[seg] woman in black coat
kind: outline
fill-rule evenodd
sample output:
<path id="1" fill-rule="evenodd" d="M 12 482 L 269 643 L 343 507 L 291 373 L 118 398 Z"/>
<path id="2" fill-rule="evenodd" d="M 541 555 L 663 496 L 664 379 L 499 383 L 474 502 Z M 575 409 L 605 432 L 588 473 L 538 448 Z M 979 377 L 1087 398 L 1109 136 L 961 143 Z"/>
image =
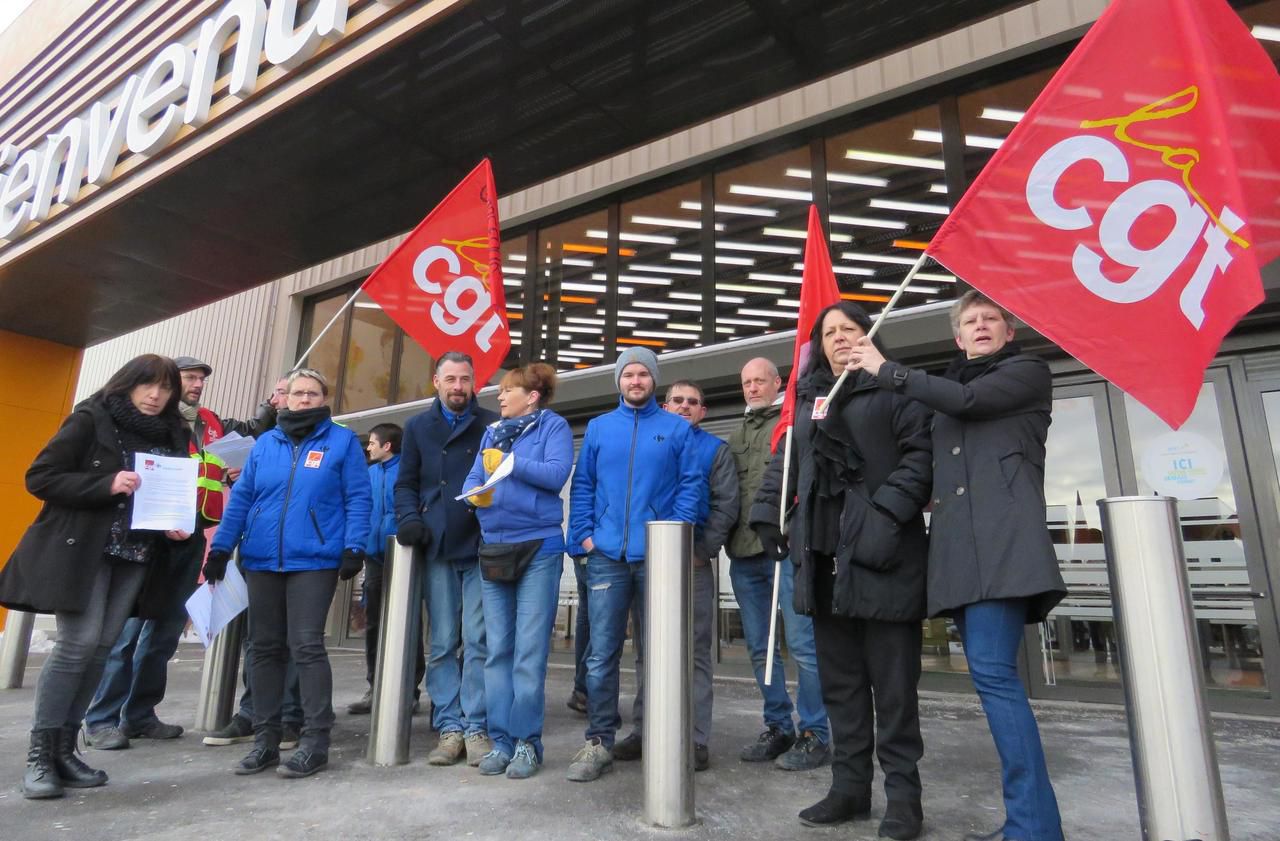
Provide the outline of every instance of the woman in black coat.
<path id="1" fill-rule="evenodd" d="M 1045 519 L 1044 477 L 1045 445 L 1052 406 L 1051 375 L 1043 360 L 1021 352 L 1014 343 L 1009 314 L 976 291 L 968 291 L 952 307 L 951 325 L 962 354 L 942 377 L 887 362 L 876 348 L 862 341 L 850 356 L 849 370 L 875 376 L 880 388 L 915 399 L 934 410 L 933 447 L 936 456 L 928 579 L 930 615 L 953 617 L 962 637 L 971 677 L 981 700 L 1001 760 L 1006 822 L 992 834 L 964 836 L 972 841 L 1062 841 L 1059 811 L 1048 774 L 1038 729 L 1016 667 L 1025 624 L 1041 622 L 1066 593 Z"/>
<path id="2" fill-rule="evenodd" d="M 870 816 L 874 750 L 884 772 L 888 804 L 879 834 L 896 839 L 917 838 L 922 826 L 921 789 L 918 762 L 923 753 L 917 699 L 928 546 L 921 511 L 928 499 L 930 476 L 929 411 L 916 402 L 879 389 L 870 374 L 852 374 L 834 400 L 815 412 L 813 407 L 829 393 L 856 342 L 871 326 L 866 313 L 854 303 L 842 302 L 821 311 L 810 336 L 810 358 L 797 384 L 792 469 L 785 500 L 797 500 L 785 539 L 778 528 L 782 478 L 782 453 L 772 461 L 750 513 L 751 524 L 775 558 L 785 556 L 787 541 L 795 564 L 795 609 L 813 617 L 819 675 L 833 739 L 833 783 L 828 797 L 799 813 L 802 823 L 821 826 Z"/>
<path id="3" fill-rule="evenodd" d="M 64 787 L 84 788 L 106 784 L 108 775 L 85 765 L 75 754 L 76 735 L 101 676 L 108 655 L 130 614 L 159 619 L 171 606 L 167 590 L 180 585 L 168 579 L 168 542 L 190 539 L 186 531 L 132 531 L 130 497 L 143 480 L 131 467 L 134 452 L 187 457 L 190 432 L 178 411 L 181 377 L 172 359 L 150 354 L 136 357 L 115 373 L 101 390 L 77 406 L 33 462 L 26 475 L 27 490 L 45 503 L 0 574 L 0 604 L 20 611 L 55 613 L 58 639 L 38 678 L 28 763 L 23 781 L 24 798 L 42 799 L 62 796 Z"/>

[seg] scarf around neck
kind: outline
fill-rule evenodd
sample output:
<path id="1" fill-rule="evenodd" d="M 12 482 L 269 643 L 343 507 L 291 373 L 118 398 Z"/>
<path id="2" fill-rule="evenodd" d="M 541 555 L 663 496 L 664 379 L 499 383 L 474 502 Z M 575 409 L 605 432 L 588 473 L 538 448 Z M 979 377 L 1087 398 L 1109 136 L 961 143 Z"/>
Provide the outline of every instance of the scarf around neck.
<path id="1" fill-rule="evenodd" d="M 544 410 L 539 409 L 533 412 L 512 418 L 503 418 L 495 424 L 491 442 L 491 446 L 505 452 L 511 452 L 515 442 L 524 431 L 536 423 Z"/>
<path id="2" fill-rule="evenodd" d="M 167 451 L 177 449 L 174 420 L 164 415 L 147 415 L 140 412 L 126 394 L 116 394 L 105 397 L 105 406 L 116 427 L 120 442 L 126 453 L 137 452 Z"/>
<path id="3" fill-rule="evenodd" d="M 284 409 L 279 410 L 277 417 L 277 425 L 288 437 L 296 443 L 300 442 L 312 433 L 319 424 L 331 417 L 331 409 L 328 405 L 295 411 Z"/>

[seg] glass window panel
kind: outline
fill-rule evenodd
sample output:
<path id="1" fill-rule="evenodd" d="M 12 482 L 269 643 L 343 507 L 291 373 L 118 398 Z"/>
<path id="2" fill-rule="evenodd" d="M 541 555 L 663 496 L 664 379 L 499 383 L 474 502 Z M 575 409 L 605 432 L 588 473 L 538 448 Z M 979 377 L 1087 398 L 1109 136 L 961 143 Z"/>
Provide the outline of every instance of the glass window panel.
<path id="1" fill-rule="evenodd" d="M 432 377 L 434 373 L 434 359 L 417 343 L 406 335 L 403 340 L 395 401 L 397 403 L 409 402 L 433 397 L 435 393 Z"/>
<path id="2" fill-rule="evenodd" d="M 621 250 L 617 331 L 619 350 L 631 344 L 648 346 L 658 352 L 699 346 L 702 327 L 702 250 L 701 214 L 699 210 L 700 182 L 694 181 L 621 205 L 620 246 Z M 589 354 L 584 345 L 575 342 L 574 350 Z M 586 358 L 594 364 L 602 362 L 602 355 Z M 604 318 L 604 309 L 598 308 L 596 316 Z"/>
<path id="3" fill-rule="evenodd" d="M 344 320 L 351 317 L 349 311 L 333 325 L 310 353 L 304 364 L 324 374 L 331 384 L 336 384 L 339 378 L 342 355 L 342 339 L 344 331 Z M 354 289 L 348 288 L 324 298 L 309 301 L 308 327 L 299 338 L 299 354 L 306 350 L 344 304 Z"/>
<path id="4" fill-rule="evenodd" d="M 795 178 L 795 173 L 807 173 L 812 169 L 809 148 L 805 146 L 715 174 L 715 183 L 716 289 L 717 339 L 723 340 L 793 329 L 797 319 L 805 233 L 812 196 L 808 178 Z M 691 209 L 698 210 L 701 204 L 695 201 Z"/>
<path id="5" fill-rule="evenodd" d="M 601 345 L 604 329 L 604 316 L 597 311 L 604 307 L 606 284 L 606 262 L 607 240 L 603 235 L 607 229 L 607 212 L 602 210 L 539 231 L 536 289 L 540 299 L 538 357 L 555 364 L 560 371 L 597 365 L 601 360 L 570 346 L 575 344 L 594 346 Z"/>
<path id="6" fill-rule="evenodd" d="M 876 312 L 887 302 L 949 212 L 953 203 L 947 193 L 943 165 L 939 109 L 933 105 L 827 139 L 826 144 L 828 191 L 830 199 L 830 234 L 834 268 L 843 296 L 857 301 Z M 949 271 L 931 262 L 923 267 L 896 306 L 900 308 L 954 298 L 956 281 Z"/>
<path id="7" fill-rule="evenodd" d="M 341 412 L 353 412 L 388 405 L 390 401 L 390 374 L 398 327 L 377 303 L 361 291 L 352 307 L 349 339 L 345 356 L 345 368 L 341 398 L 338 407 Z"/>
<path id="8" fill-rule="evenodd" d="M 1238 10 L 1238 14 L 1251 29 L 1262 46 L 1273 61 L 1280 62 L 1280 0 L 1267 0 L 1267 2 L 1260 3 Z"/>
<path id="9" fill-rule="evenodd" d="M 524 296 L 523 285 L 528 269 L 527 238 L 523 233 L 503 239 L 501 247 L 501 260 L 503 276 L 503 282 L 511 344 L 510 349 L 501 369 L 494 374 L 491 382 L 498 382 L 506 371 L 521 365 L 521 344 L 523 335 L 524 313 Z"/>

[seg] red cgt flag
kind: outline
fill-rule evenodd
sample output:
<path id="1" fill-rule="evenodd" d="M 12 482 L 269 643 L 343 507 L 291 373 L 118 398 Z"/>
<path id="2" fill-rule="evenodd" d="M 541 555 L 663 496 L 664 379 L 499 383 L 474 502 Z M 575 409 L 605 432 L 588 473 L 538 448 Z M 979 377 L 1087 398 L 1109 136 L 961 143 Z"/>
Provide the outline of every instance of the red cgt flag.
<path id="1" fill-rule="evenodd" d="M 501 268 L 497 197 L 490 162 L 486 158 L 428 215 L 369 277 L 363 288 L 405 332 L 435 358 L 450 350 L 467 353 L 473 358 L 476 388 L 482 387 L 499 368 L 511 347 Z"/>
<path id="2" fill-rule="evenodd" d="M 928 254 L 1151 409 L 1175 429 L 1187 420 L 1201 387 L 1203 373 L 1233 325 L 1263 299 L 1259 268 L 1280 254 L 1280 210 L 1276 199 L 1280 170 L 1280 78 L 1268 56 L 1224 0 L 1116 0 L 1104 12 L 975 181 L 929 245 Z"/>
<path id="3" fill-rule="evenodd" d="M 820 222 L 816 206 L 811 205 L 809 216 L 800 295 L 800 304 L 793 350 L 793 365 L 786 389 L 782 410 L 772 434 L 771 449 L 776 452 L 780 441 L 794 422 L 797 382 L 808 361 L 810 350 L 809 336 L 818 315 L 823 309 L 840 300 L 840 294 L 832 266 L 828 244 Z"/>

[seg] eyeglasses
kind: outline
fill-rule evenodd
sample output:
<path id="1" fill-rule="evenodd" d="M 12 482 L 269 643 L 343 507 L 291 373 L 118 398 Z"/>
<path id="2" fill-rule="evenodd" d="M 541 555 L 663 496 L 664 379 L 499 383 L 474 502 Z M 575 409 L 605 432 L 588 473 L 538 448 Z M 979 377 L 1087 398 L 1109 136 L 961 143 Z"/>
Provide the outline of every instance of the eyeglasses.
<path id="1" fill-rule="evenodd" d="M 679 405 L 686 404 L 692 407 L 696 407 L 701 405 L 701 399 L 697 397 L 686 397 L 678 395 L 669 398 L 668 402 L 674 405 Z"/>
<path id="2" fill-rule="evenodd" d="M 304 398 L 313 399 L 321 397 L 322 393 L 318 391 L 292 391 L 288 393 L 290 397 Z"/>

